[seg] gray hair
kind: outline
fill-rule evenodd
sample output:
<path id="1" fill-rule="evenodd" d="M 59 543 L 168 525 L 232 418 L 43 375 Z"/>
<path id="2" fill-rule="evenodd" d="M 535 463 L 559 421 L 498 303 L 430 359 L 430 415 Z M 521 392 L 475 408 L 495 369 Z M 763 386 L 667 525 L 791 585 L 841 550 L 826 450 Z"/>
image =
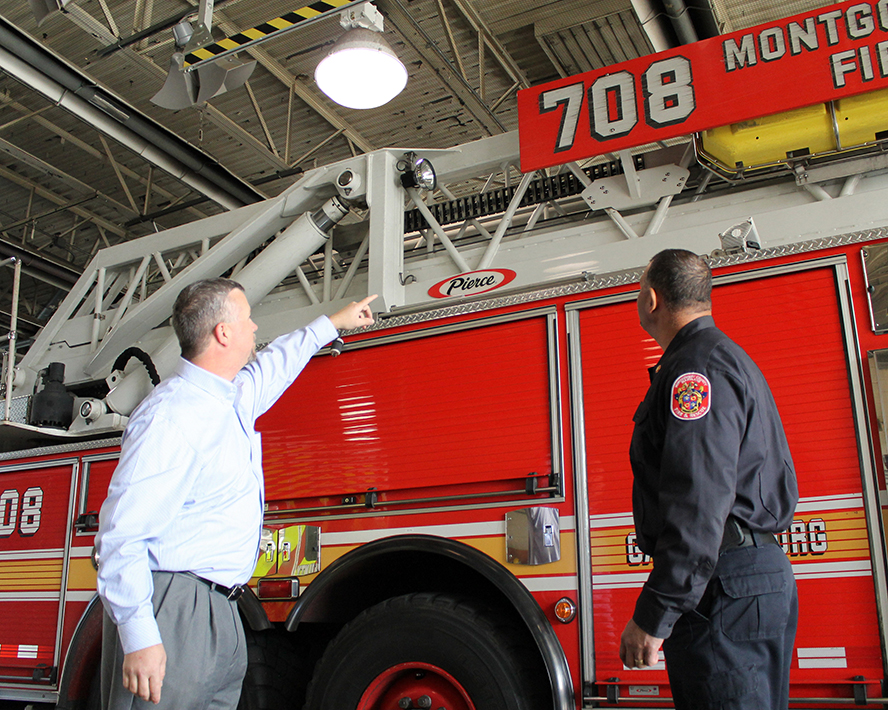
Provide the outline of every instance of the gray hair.
<path id="1" fill-rule="evenodd" d="M 207 346 L 213 331 L 217 324 L 230 321 L 235 315 L 231 310 L 228 297 L 233 290 L 244 290 L 240 284 L 233 280 L 221 278 L 196 281 L 179 292 L 173 308 L 172 323 L 180 345 L 182 357 L 191 360 L 202 353 Z"/>
<path id="2" fill-rule="evenodd" d="M 668 249 L 660 252 L 651 259 L 647 272 L 647 285 L 654 289 L 670 311 L 705 311 L 711 309 L 712 276 L 710 268 L 703 258 L 689 251 L 681 249 Z"/>

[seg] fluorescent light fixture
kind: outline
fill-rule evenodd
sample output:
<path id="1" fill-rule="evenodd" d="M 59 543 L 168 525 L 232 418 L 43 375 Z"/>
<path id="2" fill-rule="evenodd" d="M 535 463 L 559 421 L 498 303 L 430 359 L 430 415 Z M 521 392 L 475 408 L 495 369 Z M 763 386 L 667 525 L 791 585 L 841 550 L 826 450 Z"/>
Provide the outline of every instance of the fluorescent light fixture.
<path id="1" fill-rule="evenodd" d="M 373 30 L 358 27 L 349 30 L 336 41 L 331 50 L 315 69 L 315 79 L 321 91 L 338 104 L 352 109 L 369 109 L 384 105 L 400 93 L 406 85 L 408 77 L 407 70 L 381 35 Z"/>

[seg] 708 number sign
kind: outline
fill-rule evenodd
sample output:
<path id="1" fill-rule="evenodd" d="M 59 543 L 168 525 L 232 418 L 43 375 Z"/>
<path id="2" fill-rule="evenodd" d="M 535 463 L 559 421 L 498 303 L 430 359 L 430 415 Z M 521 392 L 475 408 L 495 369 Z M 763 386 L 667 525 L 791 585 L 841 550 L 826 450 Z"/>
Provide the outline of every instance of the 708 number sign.
<path id="1" fill-rule="evenodd" d="M 21 496 L 16 489 L 10 489 L 0 492 L 0 538 L 9 537 L 18 527 L 19 534 L 26 537 L 36 534 L 40 527 L 44 493 L 41 487 L 29 487 Z"/>
<path id="2" fill-rule="evenodd" d="M 579 125 L 584 100 L 588 102 L 589 136 L 603 142 L 628 135 L 638 123 L 638 100 L 635 77 L 632 73 L 624 70 L 600 76 L 586 88 L 583 81 L 542 92 L 539 96 L 539 112 L 543 114 L 561 109 L 562 115 L 553 152 L 563 152 L 573 149 L 579 131 L 586 128 Z M 690 61 L 679 55 L 653 62 L 640 76 L 642 104 L 645 122 L 649 127 L 657 129 L 682 123 L 695 111 L 696 106 Z"/>

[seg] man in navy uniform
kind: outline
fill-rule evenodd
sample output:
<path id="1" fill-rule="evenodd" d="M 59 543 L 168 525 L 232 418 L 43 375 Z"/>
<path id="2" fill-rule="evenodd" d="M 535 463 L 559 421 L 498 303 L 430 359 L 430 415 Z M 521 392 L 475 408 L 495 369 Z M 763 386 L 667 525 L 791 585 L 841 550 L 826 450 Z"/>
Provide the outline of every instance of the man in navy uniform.
<path id="1" fill-rule="evenodd" d="M 630 457 L 634 477 L 633 510 L 639 548 L 653 558 L 653 569 L 638 598 L 634 613 L 621 636 L 620 657 L 628 669 L 656 665 L 662 647 L 676 708 L 718 708 L 722 710 L 777 710 L 788 707 L 789 675 L 797 621 L 797 591 L 791 565 L 774 535 L 790 526 L 798 499 L 796 476 L 780 417 L 765 378 L 749 356 L 716 327 L 712 317 L 710 269 L 703 259 L 688 251 L 669 249 L 655 255 L 641 276 L 638 310 L 641 325 L 665 351 L 650 373 L 651 385 L 635 415 Z"/>

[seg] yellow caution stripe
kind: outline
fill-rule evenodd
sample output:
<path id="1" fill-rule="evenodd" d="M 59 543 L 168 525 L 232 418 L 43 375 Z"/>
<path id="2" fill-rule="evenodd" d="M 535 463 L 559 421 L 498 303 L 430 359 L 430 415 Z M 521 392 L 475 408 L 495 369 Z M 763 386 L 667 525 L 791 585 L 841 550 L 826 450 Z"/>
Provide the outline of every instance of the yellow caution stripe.
<path id="1" fill-rule="evenodd" d="M 222 54 L 241 49 L 249 45 L 266 40 L 277 34 L 287 31 L 302 22 L 341 8 L 356 0 L 317 0 L 317 1 L 276 18 L 196 50 L 186 55 L 184 59 L 184 66 L 187 67 L 200 62 L 214 59 Z"/>
<path id="2" fill-rule="evenodd" d="M 21 560 L 3 561 L 0 565 L 0 592 L 45 591 L 59 591 L 61 584 L 63 559 L 49 559 L 47 560 Z"/>

